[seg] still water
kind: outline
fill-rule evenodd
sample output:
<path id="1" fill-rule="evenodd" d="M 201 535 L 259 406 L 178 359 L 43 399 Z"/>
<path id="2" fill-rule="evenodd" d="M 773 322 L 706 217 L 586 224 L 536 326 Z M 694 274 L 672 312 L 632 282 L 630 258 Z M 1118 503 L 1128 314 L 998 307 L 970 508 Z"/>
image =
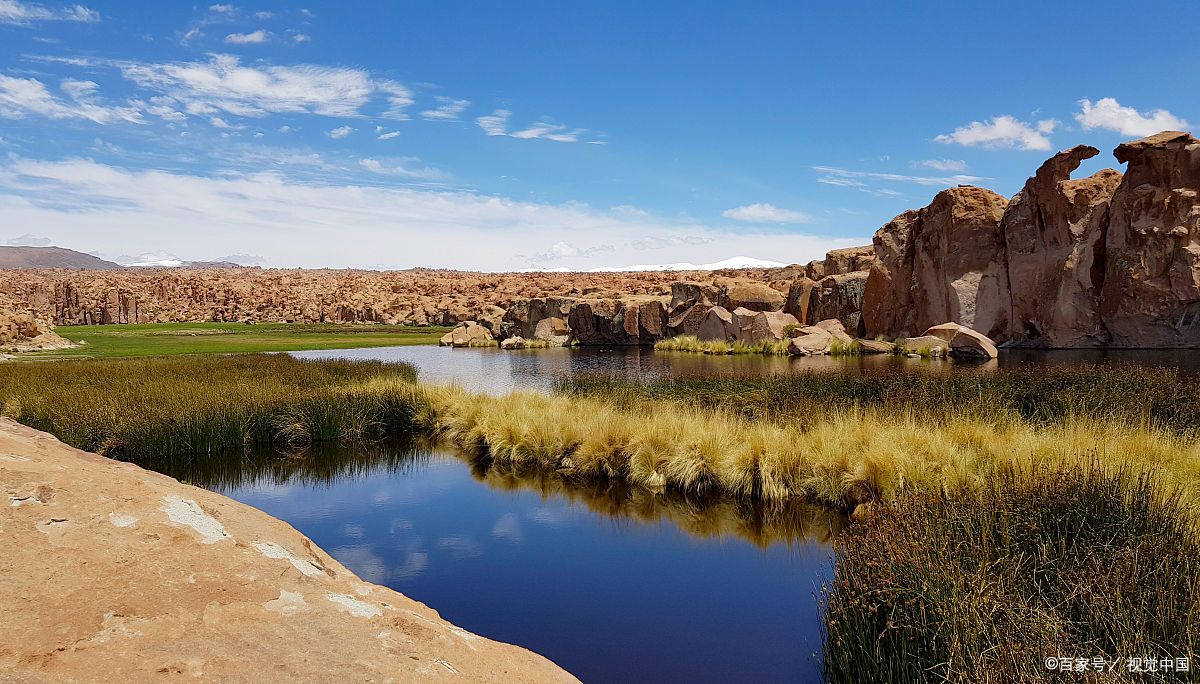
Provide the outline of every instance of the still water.
<path id="1" fill-rule="evenodd" d="M 669 499 L 632 490 L 571 488 L 549 476 L 522 476 L 498 472 L 428 446 L 398 444 L 350 447 L 321 447 L 300 458 L 267 453 L 235 454 L 225 459 L 183 459 L 157 467 L 169 474 L 221 492 L 289 522 L 366 580 L 387 585 L 431 606 L 454 623 L 491 638 L 523 646 L 547 656 L 587 682 L 806 682 L 820 679 L 820 586 L 832 573 L 830 541 L 843 521 L 826 512 L 802 506 L 768 511 L 726 503 Z M 457 383 L 470 389 L 500 395 L 520 388 L 547 392 L 559 376 L 582 372 L 623 373 L 633 377 L 730 373 L 781 373 L 799 370 L 982 371 L 1027 364 L 1116 362 L 1171 366 L 1183 372 L 1200 372 L 1196 352 L 1005 352 L 1000 359 L 980 365 L 881 356 L 854 358 L 717 357 L 637 349 L 533 350 L 516 352 L 428 347 L 297 352 L 295 356 L 406 361 L 417 366 L 424 383 Z"/>
<path id="2" fill-rule="evenodd" d="M 450 454 L 409 444 L 320 448 L 300 457 L 283 457 L 267 452 L 178 460 L 154 465 L 157 470 L 228 495 L 290 523 L 364 579 L 386 585 L 435 608 L 446 619 L 487 637 L 524 646 L 545 655 L 587 682 L 800 682 L 819 680 L 820 618 L 816 596 L 832 570 L 828 541 L 843 522 L 824 510 L 803 506 L 771 511 L 719 502 L 673 500 L 624 489 L 571 489 L 551 477 L 521 477 L 482 469 Z"/>

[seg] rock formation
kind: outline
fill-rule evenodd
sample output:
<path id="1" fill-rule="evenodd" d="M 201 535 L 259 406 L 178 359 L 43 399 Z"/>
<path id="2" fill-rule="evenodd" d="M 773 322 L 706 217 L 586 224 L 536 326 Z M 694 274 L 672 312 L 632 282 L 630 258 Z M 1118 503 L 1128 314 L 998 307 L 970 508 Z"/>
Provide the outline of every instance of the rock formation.
<path id="1" fill-rule="evenodd" d="M 1100 152 L 1094 147 L 1078 146 L 1053 156 L 1041 166 L 1009 204 L 1001 220 L 1001 229 L 1005 243 L 1011 302 L 1011 327 L 999 339 L 1018 340 L 1054 347 L 1097 346 L 1107 344 L 1110 340 L 1098 315 L 1099 287 L 1103 280 L 1106 221 L 1109 200 L 1121 180 L 1121 173 L 1107 169 L 1085 179 L 1071 181 L 1070 176 L 1083 160 L 1096 156 Z"/>
<path id="2" fill-rule="evenodd" d="M 6 543 L 0 566 L 5 588 L 0 594 L 0 679 L 7 681 L 96 681 L 135 682 L 176 678 L 209 681 L 413 681 L 446 678 L 467 682 L 576 682 L 574 678 L 544 658 L 526 650 L 480 637 L 443 620 L 435 611 L 388 588 L 364 582 L 289 525 L 247 505 L 152 472 L 68 447 L 49 435 L 0 418 L 0 484 L 5 492 L 5 514 L 0 524 Z"/>
<path id="3" fill-rule="evenodd" d="M 899 215 L 877 232 L 873 242 L 877 259 L 870 272 L 863 297 L 862 316 L 866 336 L 906 337 L 948 319 L 979 330 L 990 336 L 1006 333 L 1009 328 L 1008 278 L 1000 220 L 1009 200 L 984 188 L 961 186 L 941 191 L 927 208 Z"/>
<path id="4" fill-rule="evenodd" d="M 1114 151 L 1118 161 L 1129 164 L 1124 179 L 1114 193 L 1109 208 L 1105 246 L 1104 281 L 1100 295 L 1101 318 L 1111 337 L 1110 345 L 1124 347 L 1200 347 L 1200 141 L 1186 133 L 1166 132 L 1121 145 Z"/>

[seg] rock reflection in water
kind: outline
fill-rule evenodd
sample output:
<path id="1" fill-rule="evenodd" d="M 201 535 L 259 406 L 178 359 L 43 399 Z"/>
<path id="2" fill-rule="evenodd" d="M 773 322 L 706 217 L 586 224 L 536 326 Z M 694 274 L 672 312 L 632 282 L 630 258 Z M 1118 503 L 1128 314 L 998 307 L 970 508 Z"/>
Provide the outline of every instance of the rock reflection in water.
<path id="1" fill-rule="evenodd" d="M 514 471 L 457 453 L 476 480 L 499 492 L 533 491 L 545 499 L 557 497 L 611 519 L 646 525 L 668 523 L 696 538 L 739 538 L 763 549 L 775 544 L 811 540 L 827 545 L 845 523 L 845 517 L 836 511 L 798 501 L 775 505 L 713 497 L 699 497 L 670 492 L 652 492 L 616 481 L 602 482 L 569 480 L 556 472 Z M 416 438 L 346 445 L 321 443 L 290 453 L 263 447 L 219 454 L 166 457 L 143 465 L 193 485 L 223 492 L 249 487 L 299 485 L 311 487 L 331 487 L 340 479 L 362 479 L 381 474 L 415 474 L 439 452 L 424 439 Z"/>

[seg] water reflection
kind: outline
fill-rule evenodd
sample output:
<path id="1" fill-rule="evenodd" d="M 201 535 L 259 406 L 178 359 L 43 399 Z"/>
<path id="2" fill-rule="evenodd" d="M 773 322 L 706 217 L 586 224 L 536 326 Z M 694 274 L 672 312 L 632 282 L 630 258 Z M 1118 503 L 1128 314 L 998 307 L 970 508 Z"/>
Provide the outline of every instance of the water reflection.
<path id="1" fill-rule="evenodd" d="M 281 455 L 263 449 L 216 456 L 170 459 L 147 465 L 195 484 L 211 488 L 287 521 L 364 579 L 391 587 L 438 610 L 446 618 L 474 632 L 541 652 L 585 681 L 642 682 L 814 681 L 819 678 L 820 612 L 815 593 L 833 572 L 829 549 L 824 543 L 841 523 L 824 512 L 799 506 L 767 510 L 725 502 L 657 497 L 619 487 L 574 488 L 552 475 L 529 476 L 487 468 L 417 442 L 348 446 L 320 445 L 302 454 Z"/>
<path id="2" fill-rule="evenodd" d="M 419 368 L 421 381 L 434 384 L 456 383 L 474 391 L 502 395 L 517 389 L 549 391 L 558 377 L 582 373 L 608 373 L 643 378 L 668 375 L 683 376 L 709 376 L 725 374 L 756 374 L 767 375 L 807 371 L 872 372 L 977 372 L 1034 365 L 1126 363 L 1174 368 L 1184 373 L 1200 374 L 1200 350 L 1002 350 L 999 359 L 984 362 L 954 361 L 943 359 L 915 359 L 887 354 L 845 357 L 818 356 L 798 357 L 747 355 L 718 356 L 677 352 L 657 352 L 647 347 L 553 349 L 508 351 L 493 349 L 455 349 L 426 346 L 407 346 L 364 349 L 293 352 L 297 357 L 367 359 L 411 362 Z"/>

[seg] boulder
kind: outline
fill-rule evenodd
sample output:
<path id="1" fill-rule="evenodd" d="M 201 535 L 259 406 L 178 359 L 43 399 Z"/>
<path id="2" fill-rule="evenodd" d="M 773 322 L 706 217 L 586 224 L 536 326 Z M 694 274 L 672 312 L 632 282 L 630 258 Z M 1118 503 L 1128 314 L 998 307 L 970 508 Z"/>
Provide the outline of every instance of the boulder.
<path id="1" fill-rule="evenodd" d="M 957 320 L 989 335 L 1002 334 L 1009 329 L 1009 294 L 1005 250 L 999 223 L 1009 200 L 989 190 L 970 186 L 960 186 L 939 192 L 931 204 L 917 212 L 904 212 L 876 232 L 874 240 L 876 255 L 864 294 L 862 309 L 865 335 L 906 336 L 946 320 Z"/>
<path id="2" fill-rule="evenodd" d="M 538 323 L 547 318 L 566 319 L 572 307 L 577 300 L 571 297 L 540 297 L 536 298 L 514 300 L 505 312 L 501 326 L 503 336 L 519 335 L 527 339 L 535 338 Z"/>
<path id="3" fill-rule="evenodd" d="M 0 594 L 1 678 L 7 682 L 135 682 L 185 680 L 218 682 L 417 681 L 448 678 L 463 682 L 576 682 L 574 678 L 537 654 L 467 632 L 441 618 L 436 611 L 387 587 L 363 580 L 287 523 L 250 506 L 154 472 L 68 447 L 52 436 L 0 418 L 0 486 L 12 503 L 4 505 L 4 589 Z"/>
<path id="4" fill-rule="evenodd" d="M 997 349 L 992 340 L 976 331 L 952 322 L 930 327 L 925 332 L 925 336 L 932 336 L 941 339 L 949 344 L 951 354 L 957 356 L 984 358 L 997 358 L 998 354 Z"/>
<path id="5" fill-rule="evenodd" d="M 803 324 L 807 324 L 812 292 L 817 282 L 813 280 L 806 277 L 794 281 L 790 284 L 783 311 L 792 315 Z"/>
<path id="6" fill-rule="evenodd" d="M 503 339 L 500 343 L 500 348 L 506 350 L 519 350 L 525 348 L 525 339 L 519 336 L 514 336 Z"/>
<path id="7" fill-rule="evenodd" d="M 863 334 L 862 310 L 863 300 L 869 275 L 866 270 L 824 277 L 812 288 L 809 298 L 807 314 L 808 320 L 839 319 L 846 330 L 859 337 Z"/>
<path id="8" fill-rule="evenodd" d="M 1026 346 L 1065 347 L 1106 345 L 1109 336 L 1100 318 L 1099 307 L 1109 203 L 1123 176 L 1110 168 L 1078 181 L 1070 178 L 1081 162 L 1100 153 L 1095 147 L 1078 146 L 1052 156 L 1037 171 L 1006 207 L 1000 225 L 1004 237 L 1012 313 L 1010 329 L 996 339 Z"/>
<path id="9" fill-rule="evenodd" d="M 790 328 L 799 328 L 799 321 L 791 314 L 780 312 L 757 312 L 751 319 L 750 330 L 747 336 L 742 341 L 748 344 L 755 344 L 763 342 L 776 342 L 785 339 Z"/>
<path id="10" fill-rule="evenodd" d="M 879 340 L 867 339 L 859 339 L 860 350 L 862 354 L 881 354 L 892 353 L 894 350 L 894 345 L 889 342 Z"/>
<path id="11" fill-rule="evenodd" d="M 707 313 L 713 307 L 707 304 L 697 303 L 674 311 L 670 315 L 667 323 L 670 336 L 691 335 L 699 336 L 701 326 Z"/>
<path id="12" fill-rule="evenodd" d="M 489 346 L 494 340 L 490 332 L 484 327 L 473 321 L 466 321 L 456 326 L 453 330 L 442 337 L 440 341 L 441 346 L 463 347 L 480 346 Z"/>
<path id="13" fill-rule="evenodd" d="M 853 338 L 847 333 L 846 329 L 841 321 L 837 319 L 827 319 L 815 323 L 813 327 L 819 328 L 827 332 L 833 338 L 845 344 L 853 343 Z"/>
<path id="14" fill-rule="evenodd" d="M 794 355 L 817 355 L 829 353 L 833 338 L 826 330 L 815 326 L 807 326 L 801 329 L 801 334 L 791 339 L 789 343 L 789 352 Z"/>
<path id="15" fill-rule="evenodd" d="M 875 259 L 874 245 L 865 246 L 847 248 L 829 251 L 823 263 L 823 277 L 861 271 L 869 271 Z"/>
<path id="16" fill-rule="evenodd" d="M 733 339 L 735 331 L 732 313 L 723 307 L 716 306 L 709 309 L 705 314 L 699 327 L 697 335 L 700 340 L 710 340 L 729 341 Z"/>
<path id="17" fill-rule="evenodd" d="M 915 337 L 904 340 L 903 350 L 908 354 L 913 354 L 922 355 L 926 353 L 932 356 L 943 356 L 947 354 L 950 348 L 949 343 L 939 337 L 930 335 Z"/>
<path id="18" fill-rule="evenodd" d="M 586 299 L 578 301 L 571 309 L 567 321 L 569 327 L 575 340 L 582 345 L 644 345 L 651 344 L 666 337 L 668 328 L 666 301 L 661 298 L 650 296 L 616 299 Z"/>
<path id="19" fill-rule="evenodd" d="M 826 276 L 824 261 L 820 260 L 814 260 L 809 262 L 805 266 L 805 274 L 807 278 L 814 281 L 818 281 Z"/>
<path id="20" fill-rule="evenodd" d="M 553 346 L 560 347 L 569 345 L 571 331 L 566 321 L 561 318 L 553 317 L 548 317 L 540 320 L 535 327 L 534 339 L 546 342 Z"/>
<path id="21" fill-rule="evenodd" d="M 1124 178 L 1112 197 L 1109 207 L 1100 315 L 1114 347 L 1200 347 L 1200 141 L 1186 133 L 1169 131 L 1118 146 L 1115 151 L 1117 161 L 1128 164 Z"/>
<path id="22" fill-rule="evenodd" d="M 727 290 L 728 306 L 734 308 L 744 308 L 753 311 L 781 311 L 785 302 L 785 295 L 764 283 L 758 282 L 735 282 L 729 286 Z"/>
<path id="23" fill-rule="evenodd" d="M 754 320 L 759 312 L 754 310 L 743 307 L 738 307 L 731 312 L 732 320 L 732 324 L 730 341 L 739 341 L 746 342 L 752 337 L 753 331 Z"/>

